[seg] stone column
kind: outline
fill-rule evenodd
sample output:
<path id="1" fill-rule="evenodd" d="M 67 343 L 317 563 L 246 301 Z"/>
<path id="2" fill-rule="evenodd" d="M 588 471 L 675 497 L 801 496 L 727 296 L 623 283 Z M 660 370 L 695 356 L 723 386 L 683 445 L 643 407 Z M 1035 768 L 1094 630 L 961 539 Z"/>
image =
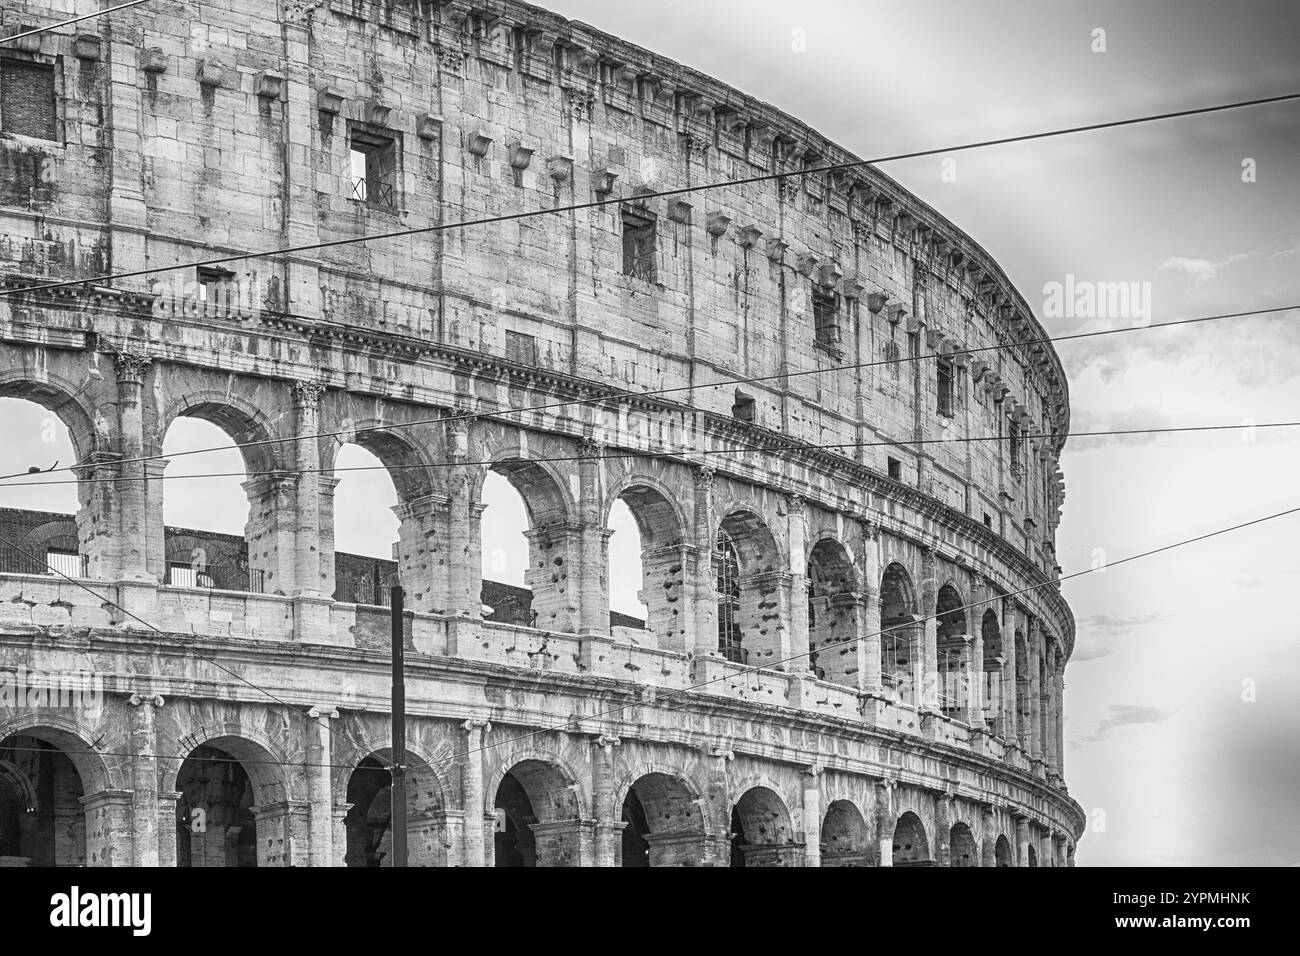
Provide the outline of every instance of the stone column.
<path id="1" fill-rule="evenodd" d="M 806 502 L 801 496 L 790 494 L 784 497 L 789 561 L 788 596 L 789 623 L 786 651 L 778 651 L 779 659 L 790 659 L 789 663 L 781 666 L 793 674 L 814 678 L 809 654 L 810 644 L 807 590 L 807 527 Z"/>
<path id="2" fill-rule="evenodd" d="M 1001 601 L 1000 625 L 1004 660 L 1002 710 L 1004 725 L 1004 737 L 1008 744 L 1014 744 L 1017 740 L 1017 706 L 1016 658 L 1015 623 L 1011 597 L 1003 597 Z"/>
<path id="3" fill-rule="evenodd" d="M 132 858 L 133 835 L 132 810 L 134 795 L 131 790 L 113 789 L 87 795 L 80 798 L 85 814 L 86 844 L 86 866 L 92 867 L 132 866 L 135 862 Z"/>
<path id="4" fill-rule="evenodd" d="M 711 865 L 725 867 L 730 865 L 731 826 L 731 807 L 728 762 L 734 759 L 734 752 L 721 746 L 709 748 L 710 761 L 708 782 L 705 800 L 706 836 L 705 840 L 706 860 L 712 857 Z"/>
<path id="5" fill-rule="evenodd" d="M 637 595 L 647 608 L 647 628 L 654 632 L 658 649 L 686 653 L 694 649 L 694 615 L 693 570 L 697 565 L 698 548 L 675 544 L 642 552 L 643 586 Z"/>
<path id="6" fill-rule="evenodd" d="M 1015 865 L 1019 867 L 1027 867 L 1029 863 L 1028 854 L 1030 837 L 1029 832 L 1029 823 L 1028 818 L 1016 813 L 1015 818 L 1016 850 L 1016 858 Z"/>
<path id="7" fill-rule="evenodd" d="M 250 575 L 262 572 L 264 593 L 290 596 L 298 586 L 294 559 L 296 540 L 295 514 L 298 500 L 297 485 L 300 477 L 285 472 L 257 475 L 241 483 L 251 503 L 245 536 L 248 543 Z"/>
<path id="8" fill-rule="evenodd" d="M 310 806 L 306 801 L 285 800 L 249 808 L 255 819 L 257 842 L 257 866 L 262 867 L 277 867 L 306 866 L 309 862 L 307 842 Z"/>
<path id="9" fill-rule="evenodd" d="M 972 624 L 968 628 L 971 637 L 969 661 L 967 665 L 967 704 L 968 722 L 973 729 L 982 731 L 986 729 L 984 688 L 985 684 L 985 653 L 981 604 L 977 605 L 973 612 L 968 610 L 967 615 Z M 981 587 L 977 580 L 972 589 L 973 593 Z"/>
<path id="10" fill-rule="evenodd" d="M 937 629 L 937 607 L 938 585 L 937 555 L 932 547 L 925 547 L 922 552 L 922 562 L 920 586 L 920 613 L 923 617 L 920 646 L 912 656 L 914 674 L 919 673 L 917 686 L 920 691 L 916 697 L 920 712 L 938 712 Z"/>
<path id="11" fill-rule="evenodd" d="M 296 520 L 294 558 L 298 570 L 293 592 L 295 596 L 320 597 L 322 584 L 322 555 L 320 545 L 320 456 L 318 439 L 320 399 L 327 389 L 323 382 L 294 381 L 293 388 L 296 429 L 294 447 L 297 468 L 300 472 L 296 486 L 295 516 Z"/>
<path id="12" fill-rule="evenodd" d="M 982 850 L 981 867 L 997 867 L 996 852 L 997 830 L 996 817 L 994 807 L 985 804 L 982 808 Z"/>
<path id="13" fill-rule="evenodd" d="M 115 577 L 119 581 L 153 585 L 159 581 L 148 569 L 148 528 L 153 502 L 149 501 L 146 463 L 140 460 L 145 454 L 143 411 L 143 378 L 152 358 L 143 354 L 124 350 L 114 354 L 117 376 L 119 449 L 123 460 L 118 471 L 122 479 L 118 488 L 118 560 Z M 152 611 L 155 595 L 126 588 L 122 597 L 133 604 L 127 611 Z M 154 518 L 161 523 L 161 513 Z"/>
<path id="14" fill-rule="evenodd" d="M 603 446 L 591 439 L 585 439 L 579 443 L 580 458 L 578 462 L 579 486 L 578 504 L 580 528 L 578 550 L 578 630 L 585 635 L 598 635 L 610 641 L 609 613 L 608 562 L 608 543 L 611 532 L 606 528 L 602 511 L 604 476 Z"/>
<path id="15" fill-rule="evenodd" d="M 1037 621 L 1031 619 L 1027 637 L 1027 643 L 1029 658 L 1029 708 L 1030 726 L 1028 735 L 1030 757 L 1041 761 L 1043 753 L 1043 739 L 1041 723 L 1042 710 L 1040 696 L 1041 635 Z"/>
<path id="16" fill-rule="evenodd" d="M 464 805 L 464 864 L 469 867 L 484 867 L 486 862 L 485 841 L 489 836 L 484 833 L 485 820 L 482 759 L 483 740 L 492 727 L 488 721 L 480 719 L 469 719 L 461 725 L 465 731 L 466 755 L 461 767 Z"/>
<path id="17" fill-rule="evenodd" d="M 863 578 L 861 623 L 862 643 L 859 690 L 864 694 L 883 699 L 883 689 L 881 675 L 881 629 L 880 588 L 881 578 L 879 544 L 879 527 L 871 520 L 859 520 L 859 526 L 862 532 L 863 544 L 862 572 Z"/>
<path id="18" fill-rule="evenodd" d="M 1056 773 L 1057 762 L 1056 741 L 1056 710 L 1055 649 L 1044 631 L 1043 638 L 1045 642 L 1044 653 L 1045 670 L 1040 702 L 1043 728 L 1042 754 L 1049 776 Z"/>
<path id="19" fill-rule="evenodd" d="M 813 867 L 821 867 L 821 835 L 822 815 L 820 793 L 820 778 L 824 771 L 823 765 L 813 765 L 803 771 L 803 799 L 802 803 L 804 842 L 804 866 Z"/>
<path id="20" fill-rule="evenodd" d="M 456 621 L 455 628 L 474 631 L 481 618 L 482 564 L 481 516 L 484 508 L 473 496 L 475 466 L 468 465 L 470 434 L 473 419 L 467 416 L 467 410 L 457 408 L 447 424 L 447 442 L 450 456 L 455 465 L 447 469 L 446 481 L 448 538 L 444 551 L 447 555 L 445 613 Z"/>
<path id="21" fill-rule="evenodd" d="M 934 860 L 940 867 L 951 867 L 951 848 L 952 808 L 953 793 L 949 791 L 935 795 L 935 845 Z"/>
<path id="22" fill-rule="evenodd" d="M 613 749 L 621 743 L 620 737 L 601 734 L 594 742 L 595 751 L 593 762 L 593 804 L 595 819 L 595 866 L 600 867 L 615 867 L 621 865 L 621 833 L 625 825 L 621 820 L 620 808 L 614 807 L 615 793 L 614 758 Z"/>
<path id="23" fill-rule="evenodd" d="M 177 868 L 177 844 L 176 833 L 177 805 L 182 794 L 177 791 L 159 791 L 157 815 L 159 823 L 158 854 L 158 866 L 162 868 Z"/>
<path id="24" fill-rule="evenodd" d="M 720 677 L 722 673 L 718 629 L 718 596 L 716 590 L 716 573 L 713 560 L 716 542 L 716 518 L 713 505 L 714 475 L 712 468 L 702 466 L 695 469 L 694 534 L 697 558 L 692 577 L 685 586 L 694 592 L 695 621 L 694 660 L 694 682 L 700 683 Z"/>
<path id="25" fill-rule="evenodd" d="M 892 867 L 893 840 L 895 824 L 893 802 L 893 789 L 895 785 L 892 781 L 883 780 L 875 782 L 875 825 L 880 867 Z"/>
<path id="26" fill-rule="evenodd" d="M 1059 657 L 1055 673 L 1055 715 L 1056 771 L 1059 777 L 1064 777 L 1063 707 L 1064 683 L 1064 674 L 1065 662 L 1064 657 Z"/>
<path id="27" fill-rule="evenodd" d="M 309 859 L 311 867 L 326 867 L 343 866 L 346 847 L 334 846 L 334 803 L 332 789 L 332 736 L 328 721 L 340 717 L 333 705 L 316 705 L 308 711 L 309 721 L 305 727 L 307 763 L 305 767 L 309 800 Z"/>
<path id="28" fill-rule="evenodd" d="M 131 765 L 133 793 L 131 803 L 133 859 L 135 866 L 159 867 L 159 845 L 160 831 L 158 814 L 159 802 L 155 722 L 155 709 L 164 706 L 164 699 L 158 695 L 132 693 L 127 701 L 130 707 Z"/>

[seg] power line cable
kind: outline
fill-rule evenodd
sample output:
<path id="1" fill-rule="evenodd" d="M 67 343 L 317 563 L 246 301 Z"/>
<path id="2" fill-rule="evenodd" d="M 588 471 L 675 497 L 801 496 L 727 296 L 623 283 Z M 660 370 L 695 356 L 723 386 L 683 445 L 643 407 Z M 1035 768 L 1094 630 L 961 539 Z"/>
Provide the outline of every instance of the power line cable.
<path id="1" fill-rule="evenodd" d="M 42 27 L 29 30 L 0 38 L 0 44 L 9 43 L 32 36 L 38 35 L 87 20 L 100 17 L 120 10 L 140 5 L 149 0 L 130 0 L 115 6 L 61 21 Z"/>
<path id="2" fill-rule="evenodd" d="M 112 463 L 116 466 L 215 452 L 291 443 L 324 438 L 344 438 L 353 442 L 360 435 L 481 418 L 497 417 L 635 399 L 642 399 L 708 388 L 727 387 L 884 366 L 941 358 L 949 359 L 957 355 L 976 355 L 1035 345 L 1076 341 L 1109 335 L 1184 326 L 1228 319 L 1273 315 L 1300 309 L 1300 302 L 1287 305 L 1174 320 L 1167 322 L 1090 331 L 941 353 L 936 352 L 854 364 L 796 371 L 641 391 L 615 390 L 603 395 L 531 406 L 488 409 L 362 428 L 319 432 L 309 436 L 284 436 L 183 451 L 168 455 L 158 454 L 119 459 Z M 29 476 L 31 471 L 0 476 L 0 483 Z M 50 469 L 42 473 L 50 474 L 72 470 L 74 465 Z M 905 446 L 916 442 L 897 442 Z"/>
<path id="3" fill-rule="evenodd" d="M 912 447 L 920 445 L 990 442 L 1029 441 L 1059 437 L 1052 433 L 1023 433 L 1019 435 L 945 437 L 916 440 L 892 440 L 823 444 L 804 444 L 791 441 L 784 444 L 709 449 L 690 446 L 652 450 L 631 450 L 605 454 L 557 456 L 530 458 L 529 462 L 541 464 L 588 460 L 617 460 L 759 453 L 785 451 L 798 452 L 825 451 L 879 447 Z M 451 467 L 489 467 L 499 462 L 493 459 L 462 461 L 438 461 L 304 469 L 277 469 L 265 471 L 160 475 L 150 478 L 150 482 L 224 478 L 248 479 L 257 477 L 432 469 Z M 1230 431 L 1300 427 L 1300 421 L 1116 429 L 1065 433 L 1066 439 L 1118 436 Z M 0 486 L 0 492 L 10 488 L 128 482 L 141 480 L 130 476 L 105 476 L 44 481 L 8 482 Z M 845 459 L 846 464 L 859 465 L 856 461 Z"/>
<path id="4" fill-rule="evenodd" d="M 596 209 L 631 201 L 677 197 L 713 189 L 741 186 L 851 169 L 878 164 L 1104 130 L 1285 102 L 1300 99 L 1300 91 L 1273 96 L 1050 130 L 990 139 L 958 145 L 914 151 L 790 171 L 764 174 L 665 190 L 649 190 L 635 194 L 487 217 L 398 230 L 375 234 L 223 256 L 184 263 L 68 280 L 0 291 L 0 297 L 145 276 L 175 271 L 320 250 L 355 244 L 521 220 L 533 217 Z"/>

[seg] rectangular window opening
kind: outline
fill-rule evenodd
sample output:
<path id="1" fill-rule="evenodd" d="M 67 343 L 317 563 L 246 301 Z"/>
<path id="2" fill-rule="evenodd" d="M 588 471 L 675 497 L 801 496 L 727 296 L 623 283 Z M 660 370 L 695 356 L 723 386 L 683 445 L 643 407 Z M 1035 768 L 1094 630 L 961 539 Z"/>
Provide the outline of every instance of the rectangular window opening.
<path id="1" fill-rule="evenodd" d="M 820 287 L 814 287 L 812 295 L 815 340 L 819 345 L 838 346 L 841 342 L 839 294 L 832 290 Z"/>
<path id="2" fill-rule="evenodd" d="M 896 481 L 902 481 L 902 468 L 901 461 L 890 456 L 887 460 L 887 469 L 889 478 Z"/>
<path id="3" fill-rule="evenodd" d="M 537 351 L 536 340 L 534 336 L 507 330 L 505 339 L 507 360 L 530 366 L 535 366 L 537 362 Z"/>
<path id="4" fill-rule="evenodd" d="M 646 210 L 625 208 L 622 212 L 623 264 L 623 274 L 650 283 L 657 282 L 657 223 L 654 214 Z"/>
<path id="5" fill-rule="evenodd" d="M 756 416 L 756 407 L 754 397 L 737 389 L 735 395 L 735 402 L 732 409 L 733 416 L 740 421 L 754 424 Z"/>
<path id="6" fill-rule="evenodd" d="M 8 133 L 53 141 L 57 139 L 57 119 L 54 65 L 0 57 L 0 130 Z"/>
<path id="7" fill-rule="evenodd" d="M 937 372 L 938 414 L 947 417 L 953 417 L 954 383 L 954 371 L 952 363 L 946 360 L 938 360 L 937 365 Z"/>
<path id="8" fill-rule="evenodd" d="M 396 140 L 389 136 L 355 129 L 350 132 L 349 149 L 349 167 L 350 199 L 375 207 L 390 210 L 396 209 L 396 194 L 398 169 Z"/>

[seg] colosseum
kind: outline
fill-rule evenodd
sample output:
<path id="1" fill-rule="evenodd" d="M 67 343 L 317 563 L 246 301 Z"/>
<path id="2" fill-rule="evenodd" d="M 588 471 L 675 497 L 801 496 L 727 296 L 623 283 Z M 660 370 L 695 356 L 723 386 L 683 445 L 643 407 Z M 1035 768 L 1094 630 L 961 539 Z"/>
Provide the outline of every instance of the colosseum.
<path id="1" fill-rule="evenodd" d="M 405 592 L 409 864 L 424 866 L 1070 866 L 1086 820 L 1063 782 L 1062 685 L 1075 634 L 1053 547 L 1065 487 L 1058 465 L 1070 417 L 1064 372 L 1031 308 L 978 243 L 899 184 L 776 108 L 625 41 L 514 0 L 162 0 L 0 45 L 0 396 L 39 403 L 67 427 L 75 453 L 76 515 L 3 511 L 0 529 L 0 862 L 12 865 L 383 866 L 391 843 L 390 614 L 376 585 L 382 572 Z M 163 436 L 183 416 L 217 425 L 242 450 L 250 515 L 242 539 L 164 526 Z M 347 443 L 374 453 L 396 486 L 401 539 L 367 585 L 335 543 L 335 460 Z M 492 473 L 509 481 L 528 509 L 526 590 L 482 582 L 482 486 Z M 622 501 L 640 532 L 643 619 L 610 614 L 609 514 Z M 1 34 L 100 9 L 88 0 L 7 0 Z M 211 569 L 186 564 L 197 551 L 227 556 Z"/>

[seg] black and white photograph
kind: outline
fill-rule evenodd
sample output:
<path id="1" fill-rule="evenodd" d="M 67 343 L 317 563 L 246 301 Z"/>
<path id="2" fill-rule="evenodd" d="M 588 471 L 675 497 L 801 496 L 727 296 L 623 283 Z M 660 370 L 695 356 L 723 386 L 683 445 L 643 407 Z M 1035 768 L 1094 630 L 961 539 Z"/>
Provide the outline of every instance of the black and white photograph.
<path id="1" fill-rule="evenodd" d="M 412 916 L 451 890 L 498 903 L 486 920 L 584 883 L 469 872 L 490 868 L 902 868 L 906 873 L 793 877 L 784 894 L 866 893 L 863 918 L 933 926 L 999 896 L 1037 932 L 1238 944 L 1286 905 L 1268 871 L 1300 865 L 1300 638 L 1293 607 L 1300 567 L 1300 5 L 1290 0 L 540 0 L 0 0 L 0 896 L 14 911 L 13 930 L 171 944 L 193 938 L 195 901 L 270 920 L 268 940 L 382 941 L 380 925 L 339 927 L 327 901 L 390 898 Z M 761 884 L 695 877 L 658 888 L 764 913 Z M 425 869 L 423 874 L 257 876 L 192 870 Z M 913 869 L 1058 869 L 965 881 Z M 626 876 L 597 890 L 628 906 L 649 887 Z"/>

